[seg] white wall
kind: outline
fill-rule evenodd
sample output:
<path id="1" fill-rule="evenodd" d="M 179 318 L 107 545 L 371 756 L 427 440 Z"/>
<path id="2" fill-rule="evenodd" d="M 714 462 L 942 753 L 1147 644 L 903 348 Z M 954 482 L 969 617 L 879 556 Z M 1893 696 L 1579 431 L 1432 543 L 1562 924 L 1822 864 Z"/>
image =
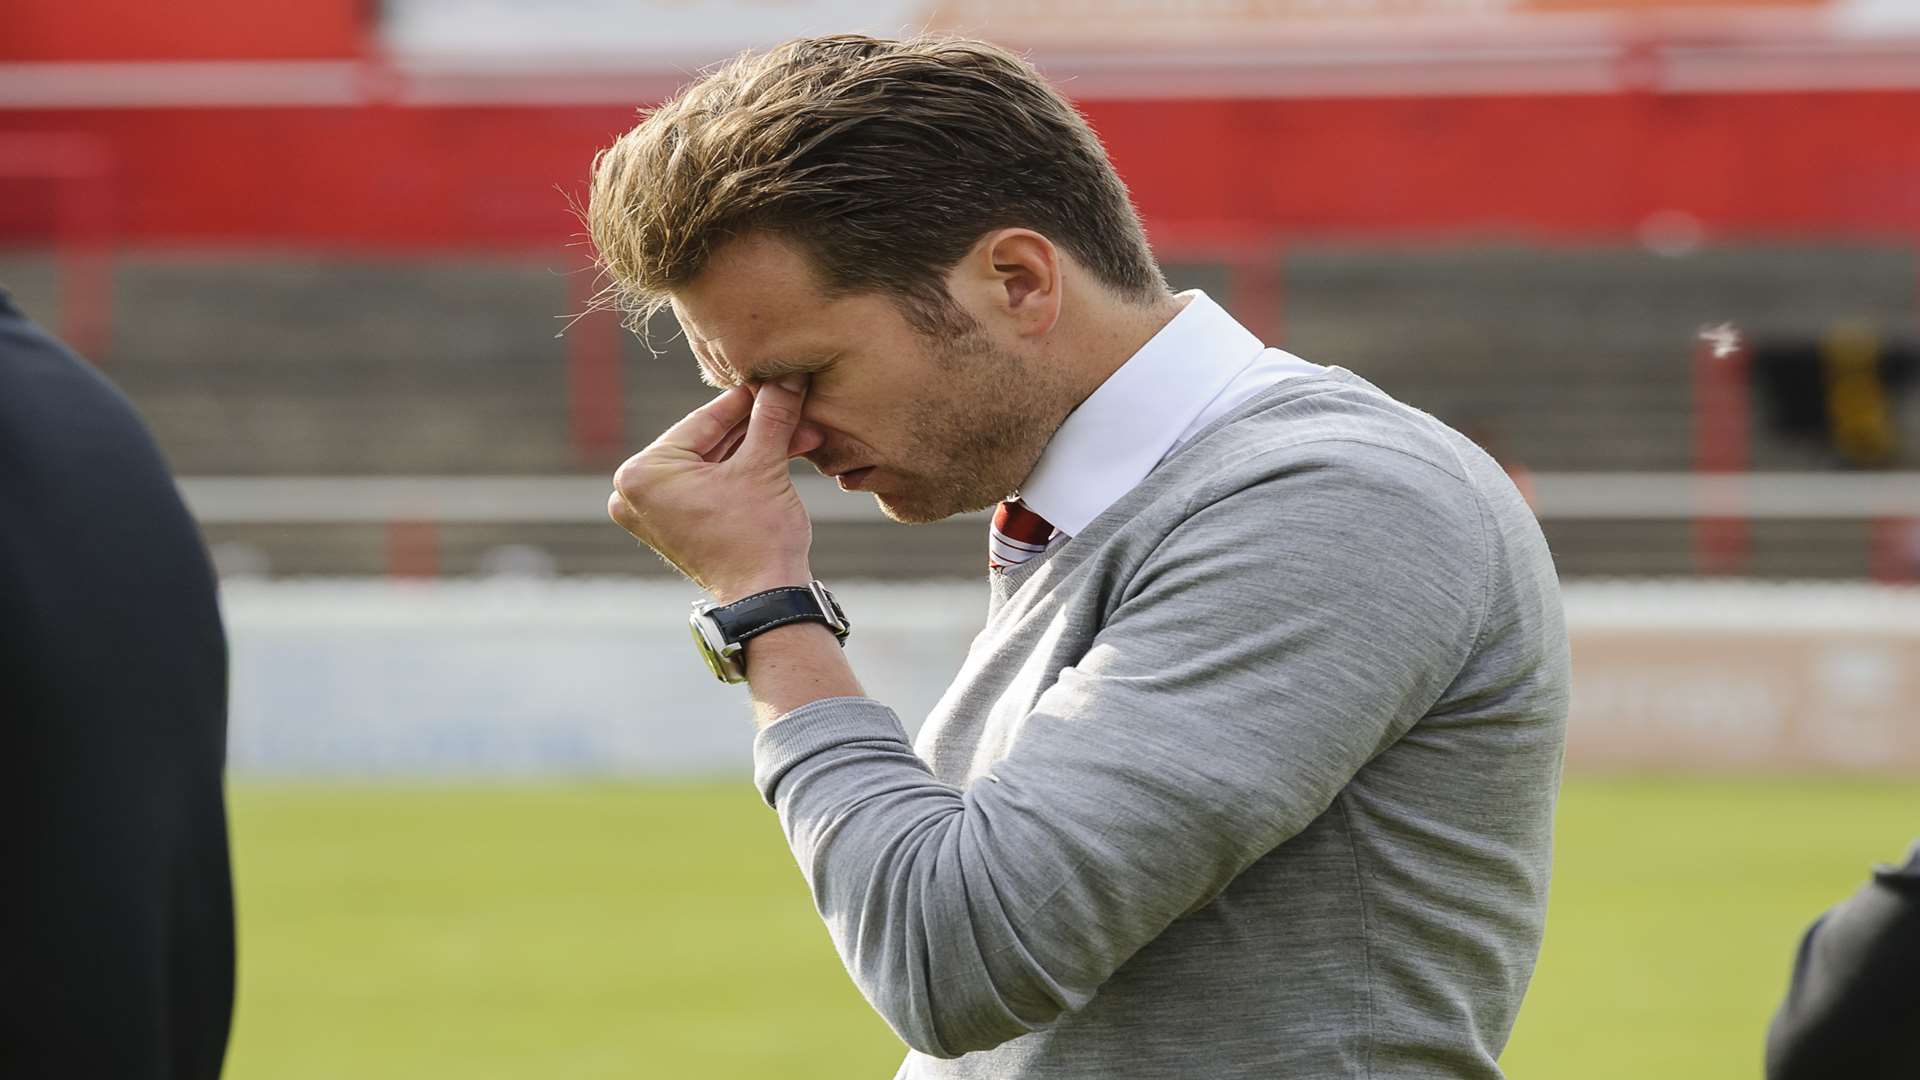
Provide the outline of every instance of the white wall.
<path id="1" fill-rule="evenodd" d="M 749 767 L 753 729 L 744 688 L 717 683 L 693 650 L 686 615 L 700 593 L 690 585 L 565 579 L 552 581 L 326 582 L 228 582 L 222 592 L 232 656 L 231 765 L 239 773 L 535 775 L 593 773 L 638 775 L 739 772 Z M 895 586 L 853 583 L 835 589 L 856 626 L 847 650 L 868 692 L 896 706 L 911 731 L 932 707 L 985 618 L 985 586 L 955 585 Z"/>
<path id="2" fill-rule="evenodd" d="M 743 775 L 750 767 L 752 729 L 743 689 L 715 682 L 692 651 L 685 615 L 698 592 L 686 584 L 567 580 L 418 583 L 229 581 L 223 594 L 232 652 L 231 761 L 240 775 Z M 1920 758 L 1920 590 L 1854 586 L 1669 583 L 1569 585 L 1566 595 L 1576 668 L 1570 755 L 1576 762 L 1626 766 L 1912 768 Z M 846 583 L 835 586 L 856 627 L 847 652 L 870 694 L 895 706 L 911 732 L 939 698 L 985 617 L 985 586 L 982 582 L 897 585 Z"/>

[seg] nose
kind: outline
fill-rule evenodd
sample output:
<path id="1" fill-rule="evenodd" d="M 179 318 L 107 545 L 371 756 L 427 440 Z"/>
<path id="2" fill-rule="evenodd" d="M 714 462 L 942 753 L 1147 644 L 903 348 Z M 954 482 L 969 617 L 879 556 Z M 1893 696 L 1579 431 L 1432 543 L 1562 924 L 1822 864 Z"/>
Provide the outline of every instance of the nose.
<path id="1" fill-rule="evenodd" d="M 803 423 L 793 430 L 793 442 L 787 443 L 787 457 L 802 457 L 815 452 L 828 444 L 828 433 L 809 423 Z"/>
<path id="2" fill-rule="evenodd" d="M 805 457 L 812 463 L 812 456 L 823 448 L 826 442 L 826 432 L 819 426 L 803 421 L 796 428 L 789 444 L 789 457 Z M 818 462 L 814 462 L 818 469 Z"/>

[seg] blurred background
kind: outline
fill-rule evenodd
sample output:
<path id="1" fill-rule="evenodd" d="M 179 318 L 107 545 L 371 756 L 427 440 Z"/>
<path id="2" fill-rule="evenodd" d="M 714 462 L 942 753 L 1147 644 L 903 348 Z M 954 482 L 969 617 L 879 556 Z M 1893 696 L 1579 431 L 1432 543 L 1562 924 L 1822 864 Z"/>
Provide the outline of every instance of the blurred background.
<path id="1" fill-rule="evenodd" d="M 603 517 L 612 467 L 708 395 L 669 319 L 646 346 L 587 305 L 596 283 L 575 211 L 593 154 L 699 69 L 740 50 L 807 33 L 957 30 L 1024 50 L 1085 110 L 1130 186 L 1174 285 L 1205 288 L 1274 345 L 1355 371 L 1476 438 L 1505 463 L 1535 505 L 1565 580 L 1577 675 L 1553 900 L 1542 964 L 1504 1063 L 1515 1077 L 1753 1077 L 1800 929 L 1920 832 L 1920 1 L 1910 0 L 553 0 L 11 1 L 0 31 L 0 284 L 128 391 L 170 456 L 220 567 L 233 659 L 232 768 L 241 983 L 230 1076 L 889 1076 L 903 1051 L 840 971 L 772 815 L 747 782 L 752 728 L 738 691 L 713 683 L 688 648 L 683 614 L 696 594 Z M 809 474 L 797 477 L 816 519 L 815 563 L 860 627 L 849 648 L 868 688 L 917 727 L 985 617 L 981 517 L 904 530 Z"/>

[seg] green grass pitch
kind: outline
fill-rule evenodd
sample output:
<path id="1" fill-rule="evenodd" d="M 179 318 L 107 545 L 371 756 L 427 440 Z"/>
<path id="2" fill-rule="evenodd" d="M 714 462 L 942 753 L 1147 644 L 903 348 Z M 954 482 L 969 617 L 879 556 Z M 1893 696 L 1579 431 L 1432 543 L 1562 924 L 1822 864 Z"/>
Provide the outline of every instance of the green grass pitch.
<path id="1" fill-rule="evenodd" d="M 661 1077 L 887 1080 L 904 1052 L 844 975 L 770 812 L 744 779 L 725 783 L 540 787 L 361 787 L 237 784 L 231 795 L 239 927 L 240 988 L 227 1075 L 238 1080 Z M 1782 990 L 1797 934 L 1818 911 L 1859 885 L 1873 862 L 1895 858 L 1920 830 L 1920 784 L 1887 780 L 1572 779 L 1562 791 L 1550 923 L 1539 969 L 1503 1063 L 1511 1077 L 1579 1080 L 1626 1077 L 1757 1078 L 1763 1027 Z"/>

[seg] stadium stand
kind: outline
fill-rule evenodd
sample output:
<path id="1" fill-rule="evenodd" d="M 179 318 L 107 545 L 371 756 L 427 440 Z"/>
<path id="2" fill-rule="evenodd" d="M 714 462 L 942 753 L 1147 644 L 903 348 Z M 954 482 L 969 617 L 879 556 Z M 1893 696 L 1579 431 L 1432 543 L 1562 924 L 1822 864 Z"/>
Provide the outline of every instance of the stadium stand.
<path id="1" fill-rule="evenodd" d="M 618 457 L 582 461 L 569 439 L 565 342 L 557 337 L 571 308 L 565 270 L 530 259 L 373 260 L 141 255 L 115 262 L 113 349 L 105 367 L 147 415 L 177 471 L 186 476 L 571 475 L 609 469 Z M 1633 249 L 1512 248 L 1315 247 L 1288 250 L 1277 293 L 1245 318 L 1281 328 L 1281 343 L 1313 361 L 1342 364 L 1484 441 L 1505 461 L 1535 471 L 1683 471 L 1695 463 L 1693 347 L 1705 311 L 1755 337 L 1818 336 L 1829 323 L 1861 318 L 1896 335 L 1914 327 L 1914 253 L 1902 247 L 1708 249 L 1678 259 Z M 434 566 L 443 573 L 479 573 L 502 545 L 526 545 L 545 551 L 562 574 L 664 571 L 608 525 L 499 523 L 442 526 Z M 910 544 L 884 522 L 823 522 L 817 543 L 822 573 L 896 578 L 976 573 L 978 523 L 968 520 L 917 530 Z M 391 532 L 376 525 L 275 523 L 210 525 L 211 541 L 258 550 L 274 575 L 382 573 L 392 565 Z M 1692 524 L 1686 520 L 1548 521 L 1564 575 L 1674 574 L 1693 571 Z M 1866 577 L 1871 569 L 1871 521 L 1782 520 L 1753 523 L 1746 572 L 1763 577 Z M 667 318 L 651 334 L 659 356 L 629 335 L 622 359 L 624 445 L 636 448 L 708 396 Z M 46 256 L 0 258 L 0 277 L 28 308 L 57 320 L 58 290 Z M 1830 468 L 1818 446 L 1778 436 L 1755 417 L 1751 454 L 1756 470 Z M 1170 263 L 1169 277 L 1235 302 L 1235 275 L 1222 264 Z M 1920 434 L 1920 393 L 1897 398 L 1896 427 Z M 1910 445 L 1895 467 L 1920 461 Z"/>

